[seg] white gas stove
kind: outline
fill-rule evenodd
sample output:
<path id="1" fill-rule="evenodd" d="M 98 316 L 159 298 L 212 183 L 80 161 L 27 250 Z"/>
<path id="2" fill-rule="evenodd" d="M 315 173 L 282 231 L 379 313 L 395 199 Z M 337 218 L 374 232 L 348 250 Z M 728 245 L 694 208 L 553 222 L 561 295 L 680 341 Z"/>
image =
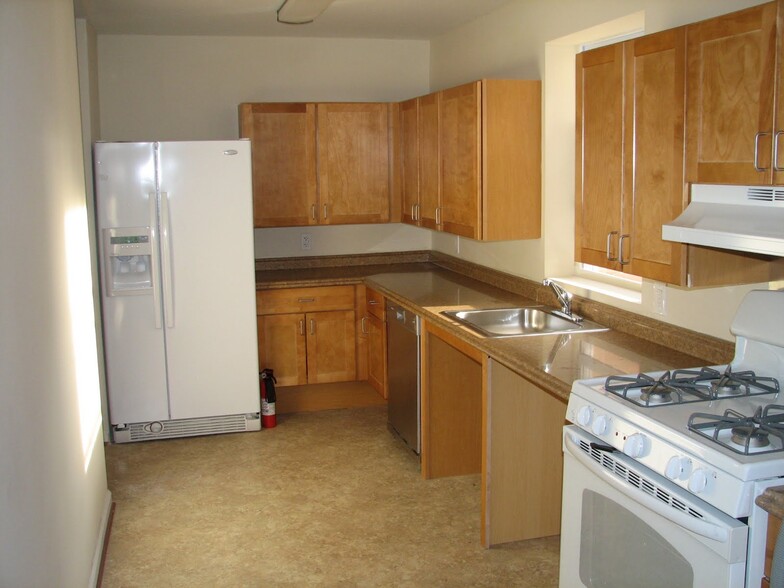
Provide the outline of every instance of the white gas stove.
<path id="1" fill-rule="evenodd" d="M 740 580 L 740 547 L 726 551 L 727 579 L 722 578 L 717 585 L 736 586 L 753 585 L 761 570 L 760 542 L 764 545 L 764 529 L 755 533 L 751 522 L 767 517 L 755 512 L 754 498 L 766 487 L 784 484 L 784 400 L 780 394 L 780 382 L 784 385 L 784 291 L 750 291 L 735 315 L 731 331 L 736 337 L 735 357 L 729 365 L 581 380 L 573 384 L 566 415 L 571 424 L 565 428 L 564 448 L 575 454 L 577 447 L 606 469 L 621 469 L 620 477 L 628 477 L 624 469 L 642 467 L 639 475 L 650 481 L 630 483 L 639 487 L 626 494 L 633 499 L 638 490 L 700 519 L 700 506 L 692 509 L 679 505 L 686 502 L 706 503 L 729 517 L 725 523 L 735 541 L 743 541 L 743 559 L 748 558 L 748 566 L 743 562 L 743 575 L 752 579 Z M 749 529 L 748 553 L 744 528 L 736 528 L 732 518 Z M 564 513 L 570 490 L 564 481 Z M 649 499 L 638 496 L 641 506 Z M 669 576 L 658 580 L 669 582 Z"/>

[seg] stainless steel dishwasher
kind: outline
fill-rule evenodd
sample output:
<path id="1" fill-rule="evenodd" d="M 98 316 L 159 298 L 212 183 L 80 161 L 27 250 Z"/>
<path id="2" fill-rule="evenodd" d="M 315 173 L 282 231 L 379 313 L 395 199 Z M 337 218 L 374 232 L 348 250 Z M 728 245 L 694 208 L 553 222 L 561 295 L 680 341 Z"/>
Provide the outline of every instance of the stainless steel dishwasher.
<path id="1" fill-rule="evenodd" d="M 416 454 L 420 454 L 420 381 L 419 377 L 420 321 L 417 315 L 393 303 L 386 302 L 388 394 L 388 427 L 401 438 Z"/>

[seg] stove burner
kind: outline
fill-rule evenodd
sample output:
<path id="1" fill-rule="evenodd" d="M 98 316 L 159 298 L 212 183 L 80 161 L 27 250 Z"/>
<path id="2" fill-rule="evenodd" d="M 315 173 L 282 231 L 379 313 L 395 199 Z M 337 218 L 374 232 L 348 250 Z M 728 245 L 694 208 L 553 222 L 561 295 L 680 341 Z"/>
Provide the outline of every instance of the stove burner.
<path id="1" fill-rule="evenodd" d="M 743 394 L 744 389 L 740 383 L 727 381 L 723 378 L 710 381 L 710 387 L 711 391 L 716 397 L 733 396 L 737 396 Z"/>
<path id="2" fill-rule="evenodd" d="M 769 434 L 755 425 L 741 425 L 731 428 L 731 441 L 741 447 L 747 447 L 757 449 L 766 447 L 770 445 Z"/>
<path id="3" fill-rule="evenodd" d="M 703 413 L 694 413 L 689 417 L 688 429 L 734 452 L 746 455 L 770 453 L 784 451 L 784 406 L 780 405 L 770 404 L 764 407 L 758 407 L 753 416 L 747 416 L 728 408 L 722 415 Z"/>
<path id="4" fill-rule="evenodd" d="M 655 385 L 643 387 L 639 398 L 648 405 L 672 404 L 673 400 L 672 392 L 667 390 L 662 386 Z"/>

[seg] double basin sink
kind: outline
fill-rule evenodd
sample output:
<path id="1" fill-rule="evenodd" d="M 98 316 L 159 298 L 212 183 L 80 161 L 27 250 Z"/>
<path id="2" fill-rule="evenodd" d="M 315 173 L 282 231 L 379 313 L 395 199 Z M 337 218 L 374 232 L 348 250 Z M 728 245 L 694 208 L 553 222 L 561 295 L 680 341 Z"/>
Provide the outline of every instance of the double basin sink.
<path id="1" fill-rule="evenodd" d="M 490 338 L 587 333 L 605 331 L 610 329 L 597 323 L 584 319 L 576 320 L 570 319 L 567 315 L 543 306 L 526 306 L 528 307 L 449 311 L 442 311 L 442 314 L 476 331 L 482 335 Z"/>

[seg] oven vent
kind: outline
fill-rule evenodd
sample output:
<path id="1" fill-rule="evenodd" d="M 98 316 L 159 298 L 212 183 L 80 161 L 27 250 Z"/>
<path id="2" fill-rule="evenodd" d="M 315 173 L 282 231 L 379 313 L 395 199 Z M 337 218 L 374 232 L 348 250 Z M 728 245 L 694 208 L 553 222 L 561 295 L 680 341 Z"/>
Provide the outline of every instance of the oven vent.
<path id="1" fill-rule="evenodd" d="M 580 449 L 603 467 L 628 484 L 639 489 L 675 509 L 699 519 L 705 519 L 704 515 L 676 497 L 667 489 L 652 479 L 645 476 L 643 472 L 631 469 L 625 464 L 614 457 L 612 453 L 595 448 L 589 443 L 581 439 L 579 443 Z"/>
<path id="2" fill-rule="evenodd" d="M 747 200 L 774 203 L 784 203 L 784 188 L 778 187 L 771 187 L 749 186 L 747 192 Z"/>

